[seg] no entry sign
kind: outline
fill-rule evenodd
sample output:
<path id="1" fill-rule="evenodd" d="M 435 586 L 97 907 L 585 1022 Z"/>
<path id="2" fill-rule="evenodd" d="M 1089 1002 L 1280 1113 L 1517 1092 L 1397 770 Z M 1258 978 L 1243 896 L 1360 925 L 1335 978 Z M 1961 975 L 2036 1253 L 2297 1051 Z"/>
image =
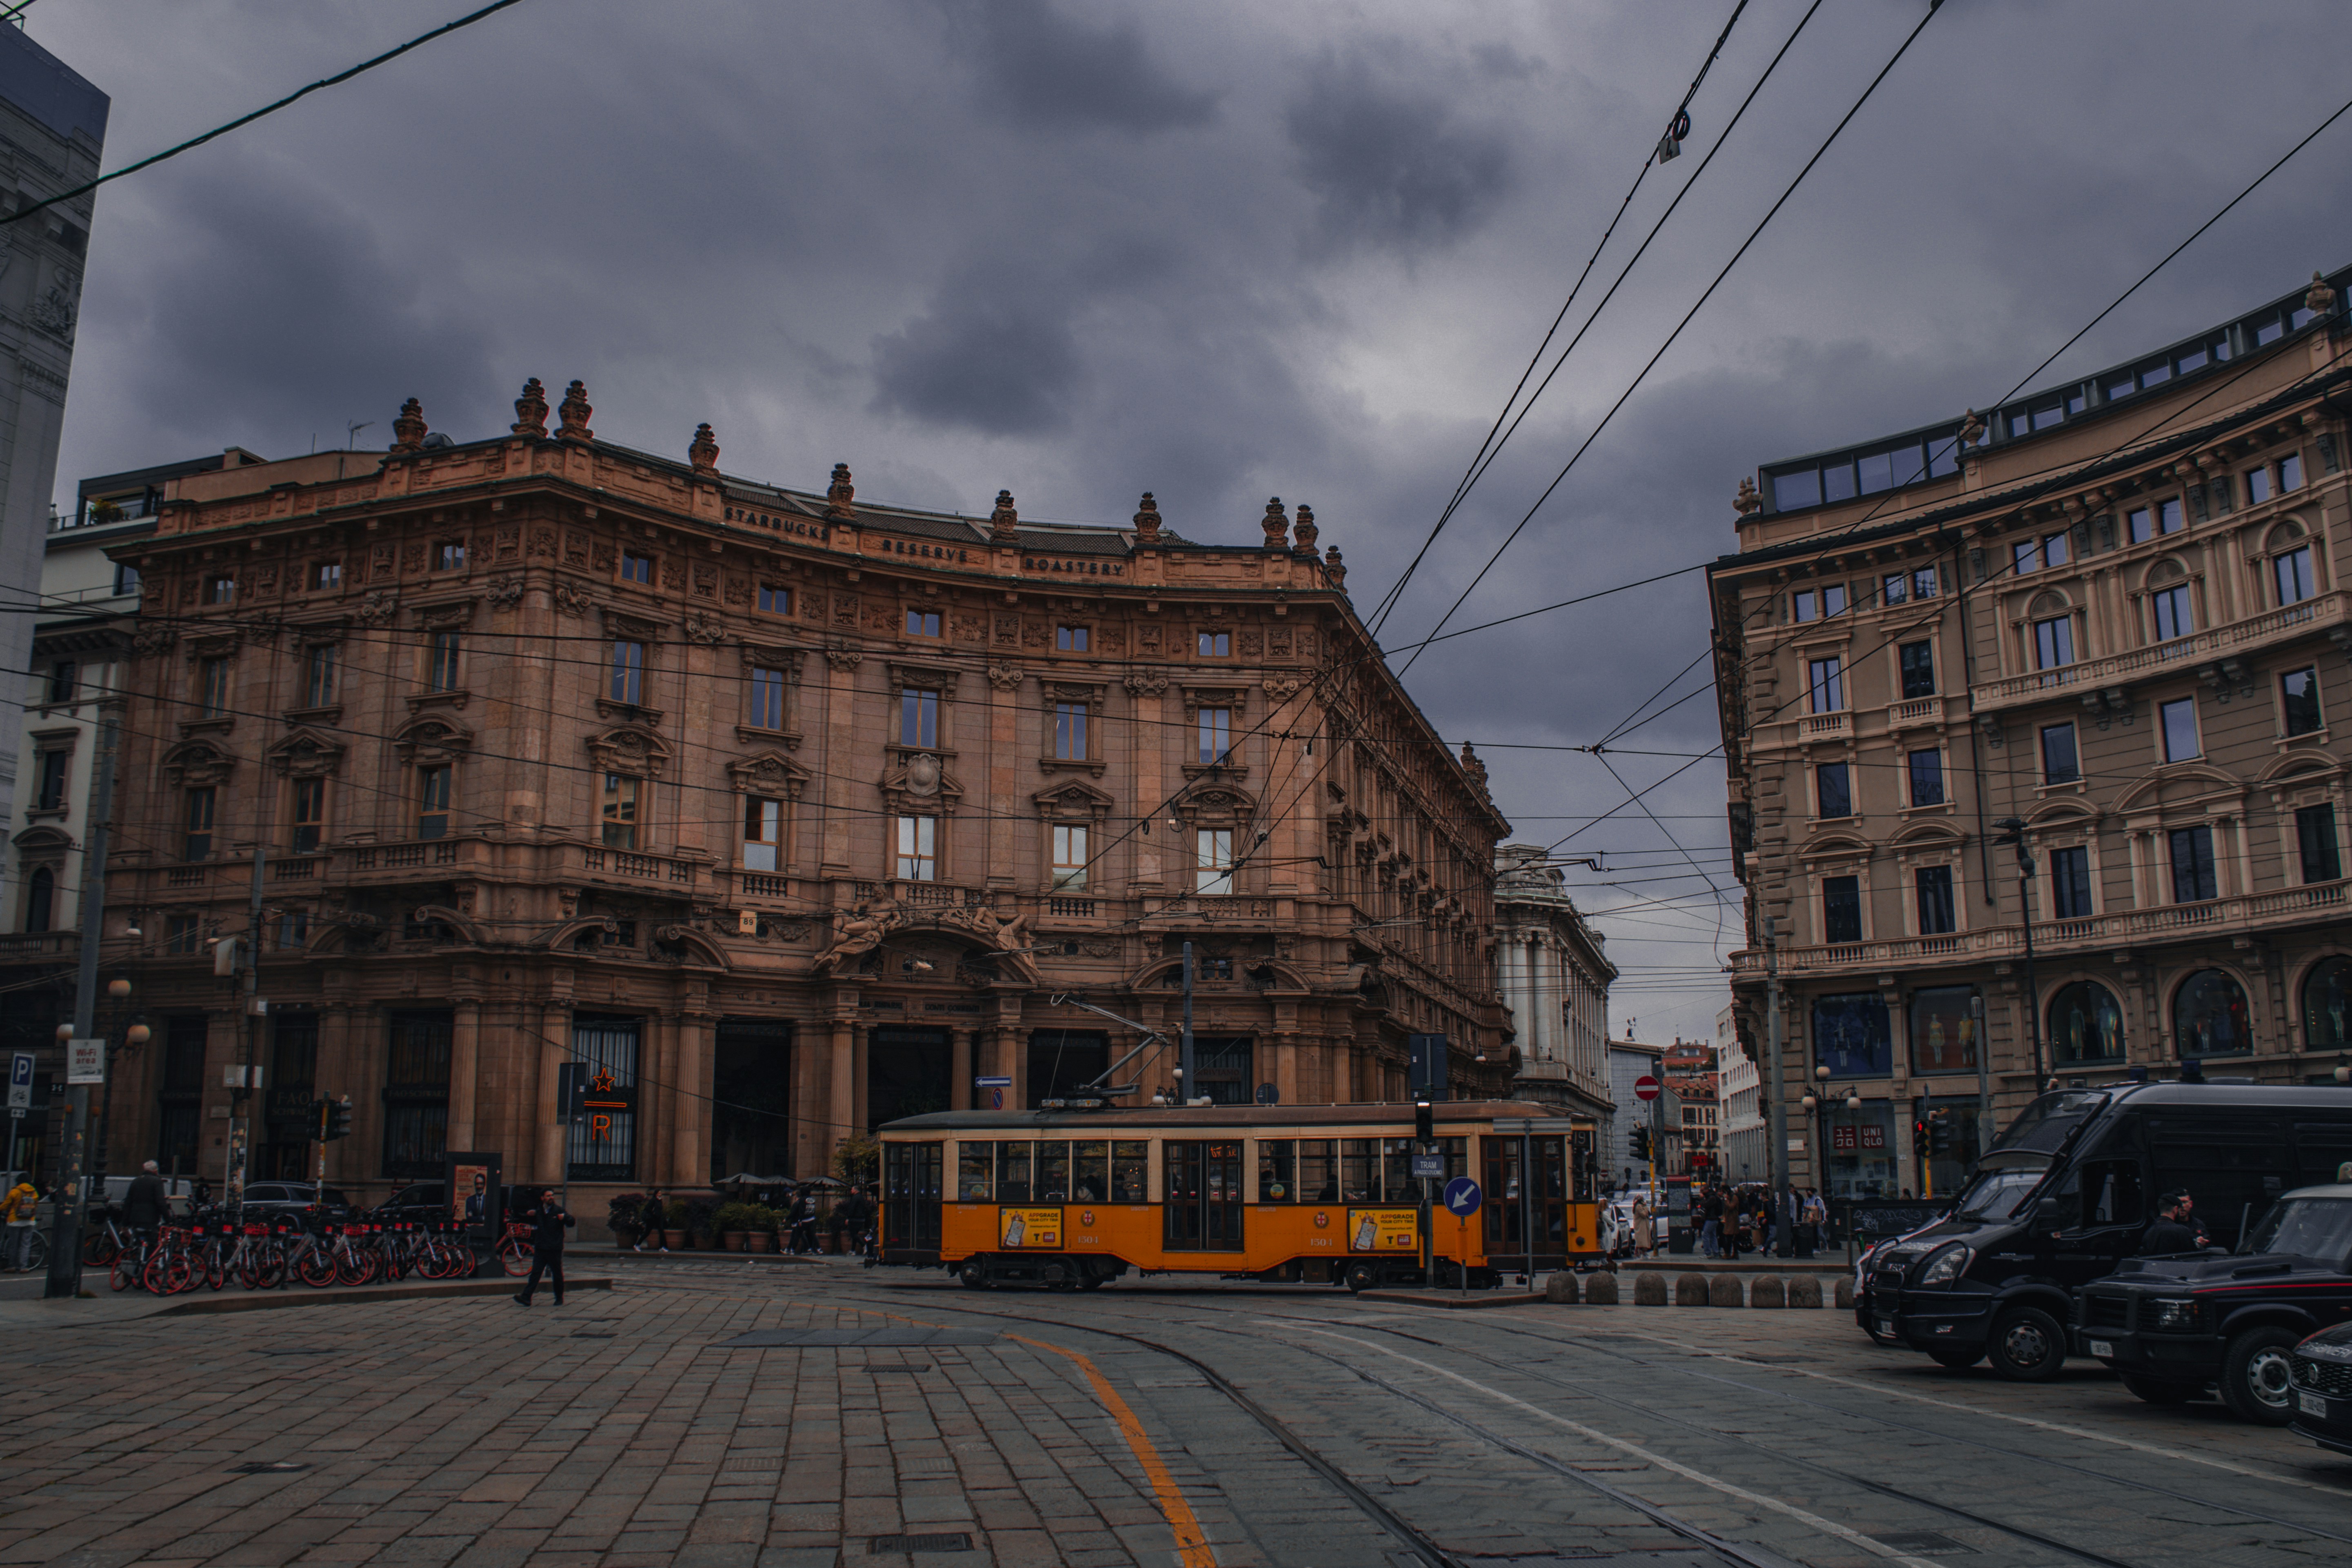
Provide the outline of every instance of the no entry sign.
<path id="1" fill-rule="evenodd" d="M 1657 1078 L 1645 1074 L 1635 1079 L 1634 1091 L 1638 1099 L 1645 1102 L 1654 1100 L 1658 1097 L 1661 1086 Z"/>

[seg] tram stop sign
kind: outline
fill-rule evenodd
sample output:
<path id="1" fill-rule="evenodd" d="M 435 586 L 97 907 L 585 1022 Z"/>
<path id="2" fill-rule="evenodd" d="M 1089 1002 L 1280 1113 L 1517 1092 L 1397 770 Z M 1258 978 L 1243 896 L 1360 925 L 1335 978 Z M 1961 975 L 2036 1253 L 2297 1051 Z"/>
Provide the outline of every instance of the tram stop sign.
<path id="1" fill-rule="evenodd" d="M 1470 1177 L 1461 1176 L 1449 1181 L 1444 1192 L 1443 1201 L 1445 1207 L 1460 1218 L 1465 1219 L 1478 1211 L 1482 1203 L 1482 1192 L 1477 1183 Z"/>
<path id="2" fill-rule="evenodd" d="M 1645 1073 L 1635 1079 L 1633 1088 L 1636 1097 L 1645 1102 L 1655 1100 L 1660 1091 L 1659 1079 Z"/>

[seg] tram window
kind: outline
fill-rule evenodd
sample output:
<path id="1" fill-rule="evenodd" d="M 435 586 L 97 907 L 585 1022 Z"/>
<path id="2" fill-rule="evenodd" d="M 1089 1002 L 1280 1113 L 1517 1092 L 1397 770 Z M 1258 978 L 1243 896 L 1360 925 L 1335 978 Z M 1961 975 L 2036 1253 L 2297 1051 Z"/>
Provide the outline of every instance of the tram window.
<path id="1" fill-rule="evenodd" d="M 1073 1184 L 1071 1191 L 1073 1202 L 1088 1203 L 1103 1202 L 1109 1192 L 1109 1144 L 1105 1142 L 1085 1142 L 1073 1145 Z"/>
<path id="2" fill-rule="evenodd" d="M 1025 1142 L 1003 1142 L 996 1144 L 996 1201 L 1001 1204 L 1024 1204 L 1031 1201 L 1033 1152 L 1034 1145 Z"/>
<path id="3" fill-rule="evenodd" d="M 1418 1187 L 1410 1172 L 1410 1159 L 1413 1142 L 1409 1139 L 1381 1140 L 1383 1175 L 1381 1201 L 1393 1204 L 1417 1201 Z"/>
<path id="4" fill-rule="evenodd" d="M 1303 1201 L 1328 1203 L 1339 1201 L 1338 1177 L 1333 1139 L 1300 1140 L 1297 1145 L 1297 1190 Z"/>
<path id="5" fill-rule="evenodd" d="M 1258 1200 L 1262 1203 L 1292 1203 L 1297 1201 L 1298 1191 L 1296 1180 L 1295 1142 L 1288 1140 L 1261 1140 L 1258 1143 Z"/>
<path id="6" fill-rule="evenodd" d="M 957 1190 L 959 1201 L 985 1203 L 992 1200 L 994 1146 L 991 1142 L 961 1142 L 959 1145 Z"/>
<path id="7" fill-rule="evenodd" d="M 1368 1139 L 1340 1139 L 1340 1194 L 1343 1201 L 1352 1203 L 1374 1202 L 1379 1199 L 1380 1141 Z"/>
<path id="8" fill-rule="evenodd" d="M 1112 1144 L 1112 1189 L 1117 1201 L 1136 1204 L 1148 1203 L 1149 1142 L 1121 1142 Z"/>
<path id="9" fill-rule="evenodd" d="M 1066 1202 L 1069 1193 L 1070 1158 L 1071 1146 L 1068 1142 L 1053 1142 L 1037 1144 L 1035 1195 L 1039 1202 Z"/>

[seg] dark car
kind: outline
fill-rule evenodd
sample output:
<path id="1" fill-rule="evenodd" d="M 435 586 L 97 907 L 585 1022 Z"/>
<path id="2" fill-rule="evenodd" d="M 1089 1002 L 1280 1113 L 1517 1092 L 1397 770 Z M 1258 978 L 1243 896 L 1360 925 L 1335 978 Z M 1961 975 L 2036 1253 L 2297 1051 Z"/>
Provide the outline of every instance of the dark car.
<path id="1" fill-rule="evenodd" d="M 2180 1404 L 2216 1385 L 2222 1403 L 2242 1420 L 2284 1426 L 2294 1415 L 2289 1373 L 2293 1348 L 2315 1331 L 2352 1319 L 2352 1184 L 2301 1188 L 2286 1194 L 2253 1226 L 2237 1254 L 2212 1251 L 2126 1260 L 2111 1277 L 2084 1286 L 2076 1295 L 2073 1326 L 2075 1352 L 2095 1358 L 2117 1372 L 2128 1392 L 2155 1405 Z"/>
<path id="2" fill-rule="evenodd" d="M 2352 1323 L 2343 1323 L 2311 1335 L 2294 1346 L 2289 1360 L 2293 1409 L 2290 1429 L 2336 1453 L 2352 1455 Z"/>
<path id="3" fill-rule="evenodd" d="M 446 1182 L 435 1182 L 413 1184 L 394 1194 L 377 1212 L 388 1217 L 421 1222 L 454 1218 L 447 1198 Z M 505 1184 L 499 1189 L 502 1213 L 509 1217 L 518 1213 L 519 1194 L 535 1202 L 537 1190 Z"/>
<path id="4" fill-rule="evenodd" d="M 341 1223 L 349 1218 L 352 1209 L 343 1193 L 336 1187 L 314 1184 L 266 1181 L 247 1183 L 244 1190 L 243 1209 L 247 1219 L 265 1219 L 278 1215 L 300 1220 L 307 1229 L 322 1223 Z"/>

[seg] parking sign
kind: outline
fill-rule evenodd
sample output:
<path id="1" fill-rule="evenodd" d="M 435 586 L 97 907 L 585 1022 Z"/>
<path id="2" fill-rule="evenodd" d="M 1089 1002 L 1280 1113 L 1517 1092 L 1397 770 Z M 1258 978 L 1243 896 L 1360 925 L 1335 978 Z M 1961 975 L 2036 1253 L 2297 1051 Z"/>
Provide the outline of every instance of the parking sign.
<path id="1" fill-rule="evenodd" d="M 20 1110 L 29 1108 L 35 1071 L 35 1058 L 31 1053 L 20 1051 L 12 1054 L 8 1088 L 8 1108 Z"/>

